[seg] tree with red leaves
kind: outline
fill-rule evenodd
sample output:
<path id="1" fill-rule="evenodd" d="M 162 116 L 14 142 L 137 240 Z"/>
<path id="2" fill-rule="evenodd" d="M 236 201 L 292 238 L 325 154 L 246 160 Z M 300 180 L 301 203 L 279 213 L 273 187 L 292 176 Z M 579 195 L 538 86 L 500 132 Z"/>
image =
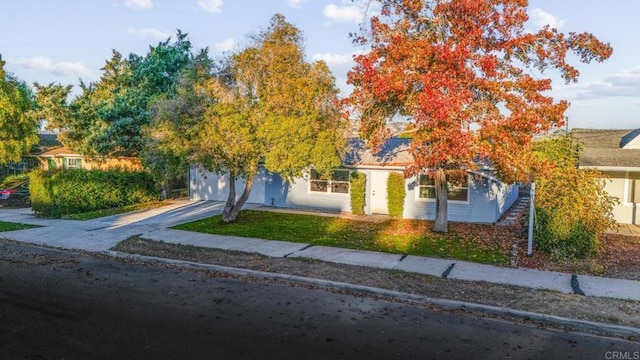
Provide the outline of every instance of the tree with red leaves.
<path id="1" fill-rule="evenodd" d="M 360 134 L 373 149 L 378 148 L 389 135 L 385 122 L 398 115 L 410 117 L 415 124 L 410 148 L 415 164 L 404 173 L 406 177 L 423 174 L 434 177 L 436 187 L 436 215 L 434 231 L 447 232 L 447 177 L 477 169 L 477 159 L 485 159 L 490 162 L 501 179 L 506 182 L 527 181 L 535 160 L 532 154 L 531 140 L 533 136 L 563 126 L 565 111 L 570 104 L 566 101 L 557 102 L 543 93 L 551 89 L 551 79 L 541 76 L 548 70 L 557 70 L 566 83 L 577 82 L 579 71 L 565 60 L 571 50 L 582 62 L 603 61 L 611 55 L 612 47 L 589 33 L 562 33 L 548 25 L 535 33 L 525 31 L 528 0 L 371 0 L 381 2 L 381 15 L 371 17 L 370 29 L 365 29 L 355 40 L 357 44 L 370 46 L 370 52 L 355 57 L 356 66 L 348 73 L 348 82 L 354 86 L 352 94 L 345 100 L 352 114 L 360 118 Z"/>

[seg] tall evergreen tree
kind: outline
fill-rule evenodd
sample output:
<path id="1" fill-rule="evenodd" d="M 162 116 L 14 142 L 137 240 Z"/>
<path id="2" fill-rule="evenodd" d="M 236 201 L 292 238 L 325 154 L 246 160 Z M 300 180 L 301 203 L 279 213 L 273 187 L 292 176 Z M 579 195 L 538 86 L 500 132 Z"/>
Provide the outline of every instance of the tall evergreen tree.
<path id="1" fill-rule="evenodd" d="M 145 145 L 145 129 L 149 124 L 154 114 L 154 102 L 173 96 L 176 91 L 178 80 L 190 65 L 194 57 L 191 44 L 186 35 L 179 30 L 174 41 L 170 39 L 151 47 L 145 56 L 131 54 L 125 58 L 116 50 L 103 68 L 103 73 L 99 81 L 88 84 L 80 83 L 81 93 L 67 105 L 66 100 L 71 88 L 55 84 L 38 87 L 38 101 L 41 106 L 41 114 L 46 116 L 49 128 L 60 130 L 60 139 L 64 144 L 81 153 L 92 155 L 125 156 L 139 156 Z"/>

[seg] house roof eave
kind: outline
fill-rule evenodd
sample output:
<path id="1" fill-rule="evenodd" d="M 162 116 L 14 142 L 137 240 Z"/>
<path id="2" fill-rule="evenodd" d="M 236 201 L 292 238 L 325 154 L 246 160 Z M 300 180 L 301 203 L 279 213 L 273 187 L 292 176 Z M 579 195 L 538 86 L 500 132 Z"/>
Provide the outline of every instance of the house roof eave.
<path id="1" fill-rule="evenodd" d="M 398 165 L 394 164 L 384 165 L 379 165 L 357 164 L 346 164 L 342 166 L 346 167 L 344 168 L 363 169 L 388 170 L 402 170 L 406 169 L 409 165 Z"/>
<path id="2" fill-rule="evenodd" d="M 82 158 L 83 156 L 79 154 L 70 154 L 61 153 L 57 154 L 40 154 L 32 155 L 36 157 L 49 158 L 70 157 L 75 157 Z"/>
<path id="3" fill-rule="evenodd" d="M 604 171 L 616 171 L 635 172 L 640 172 L 640 167 L 622 166 L 600 166 L 596 165 L 588 166 L 582 166 L 582 165 L 578 167 L 581 169 L 590 169 Z"/>

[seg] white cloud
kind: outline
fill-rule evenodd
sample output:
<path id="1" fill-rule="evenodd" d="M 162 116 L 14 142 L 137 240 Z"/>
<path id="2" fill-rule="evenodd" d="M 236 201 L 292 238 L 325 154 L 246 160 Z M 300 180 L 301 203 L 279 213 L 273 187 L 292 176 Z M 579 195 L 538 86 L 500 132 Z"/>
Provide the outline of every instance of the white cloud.
<path id="1" fill-rule="evenodd" d="M 352 53 L 346 54 L 318 53 L 313 56 L 313 60 L 317 61 L 321 60 L 327 63 L 327 65 L 336 79 L 342 95 L 346 95 L 352 91 L 352 87 L 346 83 L 347 79 L 347 72 L 353 68 L 355 64 L 353 57 L 365 53 L 359 50 Z"/>
<path id="2" fill-rule="evenodd" d="M 138 29 L 134 28 L 130 28 L 126 31 L 129 33 L 141 37 L 152 37 L 159 40 L 165 40 L 173 34 L 166 32 L 164 32 L 154 28 L 140 28 Z"/>
<path id="3" fill-rule="evenodd" d="M 309 1 L 307 0 L 287 0 L 288 5 L 291 7 L 295 8 L 299 7 L 302 3 Z"/>
<path id="4" fill-rule="evenodd" d="M 532 8 L 529 14 L 531 23 L 538 28 L 541 28 L 548 24 L 552 28 L 560 29 L 565 25 L 566 21 L 558 19 L 558 18 L 551 14 L 546 12 L 539 8 Z"/>
<path id="5" fill-rule="evenodd" d="M 218 43 L 214 44 L 214 48 L 219 51 L 222 52 L 230 51 L 236 48 L 237 47 L 237 43 L 232 37 L 228 39 Z"/>
<path id="6" fill-rule="evenodd" d="M 354 53 L 346 54 L 340 54 L 322 53 L 314 55 L 313 58 L 315 60 L 322 60 L 326 62 L 330 66 L 342 66 L 347 65 L 351 66 L 354 64 L 353 57 L 355 55 L 362 54 L 363 52 L 359 51 Z"/>
<path id="7" fill-rule="evenodd" d="M 85 80 L 91 80 L 96 78 L 84 65 L 78 62 L 66 62 L 54 63 L 48 58 L 40 56 L 29 58 L 22 58 L 12 61 L 12 63 L 23 68 L 42 73 L 46 73 L 59 76 L 81 78 Z"/>
<path id="8" fill-rule="evenodd" d="M 625 70 L 619 73 L 607 77 L 601 80 L 584 85 L 579 87 L 578 96 L 581 98 L 617 97 L 640 97 L 640 67 L 629 70 Z"/>
<path id="9" fill-rule="evenodd" d="M 152 0 L 125 0 L 125 6 L 130 7 L 138 9 L 149 9 L 153 7 L 153 3 Z"/>
<path id="10" fill-rule="evenodd" d="M 358 24 L 362 23 L 364 16 L 364 10 L 358 6 L 350 5 L 344 5 L 340 6 L 332 4 L 329 4 L 324 8 L 323 13 L 324 16 L 336 22 L 341 23 L 353 23 Z"/>
<path id="11" fill-rule="evenodd" d="M 223 5 L 223 0 L 198 0 L 198 5 L 205 11 L 213 13 L 220 12 Z"/>

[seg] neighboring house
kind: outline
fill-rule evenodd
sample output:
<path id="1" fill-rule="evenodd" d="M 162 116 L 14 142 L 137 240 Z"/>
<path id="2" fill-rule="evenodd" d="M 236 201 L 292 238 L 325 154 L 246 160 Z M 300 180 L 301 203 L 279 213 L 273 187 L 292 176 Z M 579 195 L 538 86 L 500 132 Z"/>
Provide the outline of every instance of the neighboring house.
<path id="1" fill-rule="evenodd" d="M 640 224 L 640 212 L 637 208 L 640 204 L 640 129 L 632 130 L 607 130 L 585 129 L 573 129 L 572 134 L 583 144 L 583 151 L 580 156 L 579 163 L 580 168 L 596 169 L 608 176 L 610 180 L 606 184 L 605 189 L 610 195 L 618 198 L 621 202 L 613 210 L 613 214 L 617 222 L 629 224 Z"/>
<path id="2" fill-rule="evenodd" d="M 63 146 L 57 146 L 35 156 L 39 161 L 42 169 L 47 170 L 59 168 L 68 169 L 83 169 L 87 170 L 98 169 L 104 170 L 111 169 L 136 170 L 142 170 L 140 159 L 131 157 L 95 157 L 85 156 L 71 150 Z"/>
<path id="3" fill-rule="evenodd" d="M 38 161 L 26 155 L 20 162 L 16 163 L 11 163 L 4 165 L 0 165 L 0 179 L 6 176 L 11 175 L 17 175 L 27 173 L 33 169 L 38 167 L 39 165 Z"/>
<path id="4" fill-rule="evenodd" d="M 388 214 L 387 201 L 387 179 L 391 172 L 402 172 L 413 161 L 408 151 L 409 139 L 392 138 L 388 141 L 380 152 L 375 155 L 365 148 L 363 141 L 354 139 L 350 141 L 350 150 L 343 160 L 344 168 L 334 170 L 333 175 L 330 179 L 321 179 L 313 169 L 305 177 L 297 179 L 292 183 L 286 181 L 277 174 L 269 174 L 263 167 L 256 178 L 248 202 L 277 207 L 313 209 L 350 212 L 350 174 L 354 171 L 367 174 L 365 214 Z M 518 198 L 518 186 L 502 184 L 487 169 L 471 173 L 466 180 L 459 184 L 450 184 L 449 196 L 448 220 L 458 222 L 485 223 L 496 223 Z M 435 189 L 433 183 L 427 175 L 405 179 L 406 193 L 403 218 L 433 220 L 435 217 Z M 229 177 L 213 174 L 193 167 L 190 172 L 190 199 L 195 200 L 204 200 L 227 201 Z M 238 198 L 244 188 L 244 182 L 237 179 L 236 186 Z"/>
<path id="5" fill-rule="evenodd" d="M 40 161 L 31 155 L 43 152 L 46 149 L 52 146 L 58 146 L 60 145 L 55 134 L 43 133 L 39 134 L 40 139 L 38 144 L 32 148 L 29 155 L 24 155 L 19 163 L 11 163 L 4 165 L 0 165 L 0 178 L 10 175 L 16 175 L 30 172 L 32 169 L 40 167 Z"/>

